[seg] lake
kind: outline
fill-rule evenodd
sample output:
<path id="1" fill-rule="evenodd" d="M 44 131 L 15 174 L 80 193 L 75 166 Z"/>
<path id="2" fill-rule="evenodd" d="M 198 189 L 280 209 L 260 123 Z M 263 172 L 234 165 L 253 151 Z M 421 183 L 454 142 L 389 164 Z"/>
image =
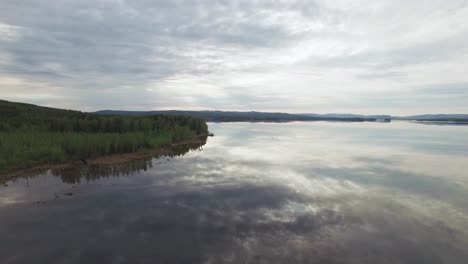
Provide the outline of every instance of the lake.
<path id="1" fill-rule="evenodd" d="M 399 121 L 390 123 L 295 122 L 291 123 L 210 123 L 209 128 L 215 135 L 204 144 L 187 146 L 171 157 L 160 157 L 110 166 L 82 166 L 61 170 L 51 170 L 10 181 L 0 188 L 0 263 L 210 263 L 468 263 L 468 126 L 430 125 Z"/>

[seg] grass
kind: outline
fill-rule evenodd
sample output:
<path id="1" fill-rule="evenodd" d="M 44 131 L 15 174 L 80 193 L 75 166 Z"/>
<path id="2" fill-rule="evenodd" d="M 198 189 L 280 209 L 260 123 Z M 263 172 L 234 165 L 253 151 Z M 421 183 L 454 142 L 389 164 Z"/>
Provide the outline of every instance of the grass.
<path id="1" fill-rule="evenodd" d="M 182 140 L 190 139 L 196 136 L 196 132 L 181 127 L 175 131 L 168 131 L 164 133 L 145 133 L 141 132 L 121 133 L 87 133 L 67 132 L 63 133 L 57 132 L 18 132 L 12 133 L 4 132 L 0 132 L 0 173 L 6 171 L 21 168 L 25 168 L 41 164 L 62 162 L 71 160 L 92 158 L 98 156 L 120 153 L 126 153 L 135 152 L 141 149 L 158 147 Z"/>

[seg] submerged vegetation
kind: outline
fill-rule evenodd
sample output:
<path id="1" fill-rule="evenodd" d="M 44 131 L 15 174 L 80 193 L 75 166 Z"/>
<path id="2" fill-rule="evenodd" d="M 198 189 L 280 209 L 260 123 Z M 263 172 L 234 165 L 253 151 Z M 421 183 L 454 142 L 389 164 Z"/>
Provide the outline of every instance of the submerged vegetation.
<path id="1" fill-rule="evenodd" d="M 135 152 L 143 148 L 153 148 L 184 140 L 188 140 L 200 135 L 206 135 L 208 132 L 206 123 L 201 119 L 185 116 L 174 116 L 162 115 L 142 117 L 105 116 L 75 111 L 41 107 L 33 105 L 0 101 L 0 172 L 12 169 L 23 168 L 50 162 L 60 162 L 77 159 L 85 159 L 109 154 Z"/>

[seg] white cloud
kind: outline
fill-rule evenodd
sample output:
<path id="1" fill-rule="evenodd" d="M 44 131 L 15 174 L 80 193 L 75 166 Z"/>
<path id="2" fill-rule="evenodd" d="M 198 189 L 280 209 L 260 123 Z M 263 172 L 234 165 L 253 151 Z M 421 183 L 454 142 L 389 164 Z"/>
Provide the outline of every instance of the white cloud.
<path id="1" fill-rule="evenodd" d="M 19 31 L 20 31 L 20 28 L 16 26 L 11 25 L 2 23 L 0 21 L 0 41 L 14 41 L 19 39 L 21 35 Z"/>
<path id="2" fill-rule="evenodd" d="M 44 104 L 46 96 L 59 96 L 72 107 L 95 110 L 107 108 L 136 109 L 141 110 L 173 107 L 191 109 L 268 110 L 303 112 L 335 112 L 413 114 L 425 112 L 468 112 L 468 106 L 460 105 L 460 100 L 444 95 L 444 91 L 427 96 L 424 87 L 460 85 L 468 85 L 468 24 L 464 22 L 468 14 L 467 1 L 372 1 L 368 0 L 352 1 L 243 1 L 215 2 L 208 0 L 199 2 L 169 1 L 28 1 L 22 4 L 11 2 L 0 2 L 0 72 L 3 76 L 25 80 L 30 84 L 39 83 L 32 94 L 28 90 L 31 86 L 25 86 L 14 96 L 18 100 Z M 468 97 L 468 87 L 458 89 L 459 99 Z M 1 86 L 1 97 L 7 97 L 8 86 Z M 58 103 L 52 100 L 46 103 L 53 105 Z M 391 100 L 381 100 L 391 95 Z M 56 87 L 62 87 L 58 95 Z M 442 102 L 437 98 L 448 98 Z"/>

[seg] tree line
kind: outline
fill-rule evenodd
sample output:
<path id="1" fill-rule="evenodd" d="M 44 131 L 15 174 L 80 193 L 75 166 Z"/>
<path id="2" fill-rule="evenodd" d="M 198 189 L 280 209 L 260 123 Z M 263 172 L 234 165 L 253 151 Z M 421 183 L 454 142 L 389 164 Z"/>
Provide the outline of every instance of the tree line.
<path id="1" fill-rule="evenodd" d="M 96 156 L 120 153 L 134 152 L 144 148 L 153 148 L 183 140 L 187 140 L 208 133 L 208 127 L 204 120 L 198 118 L 187 116 L 161 115 L 140 117 L 118 116 L 103 116 L 95 114 L 69 110 L 64 110 L 37 106 L 33 105 L 0 101 L 0 172 L 9 169 L 27 167 L 42 163 L 66 161 L 72 159 L 84 159 Z"/>

